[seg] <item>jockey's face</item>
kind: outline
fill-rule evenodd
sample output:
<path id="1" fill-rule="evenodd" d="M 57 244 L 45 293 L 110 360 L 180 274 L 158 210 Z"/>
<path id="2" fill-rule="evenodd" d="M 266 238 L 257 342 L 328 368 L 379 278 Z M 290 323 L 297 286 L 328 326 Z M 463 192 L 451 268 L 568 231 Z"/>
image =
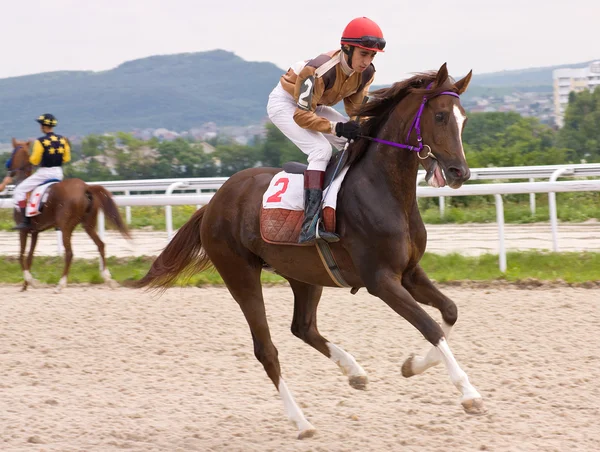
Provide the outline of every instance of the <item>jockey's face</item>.
<path id="1" fill-rule="evenodd" d="M 361 73 L 369 67 L 373 60 L 375 56 L 376 52 L 363 49 L 359 47 L 355 47 L 352 57 L 352 67 L 354 71 Z"/>

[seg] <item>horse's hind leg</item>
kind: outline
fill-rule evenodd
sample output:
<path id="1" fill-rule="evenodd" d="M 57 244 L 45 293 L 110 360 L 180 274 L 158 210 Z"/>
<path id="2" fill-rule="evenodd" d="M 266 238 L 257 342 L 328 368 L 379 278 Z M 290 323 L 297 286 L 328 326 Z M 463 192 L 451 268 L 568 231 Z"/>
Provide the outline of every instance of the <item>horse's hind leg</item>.
<path id="1" fill-rule="evenodd" d="M 86 232 L 94 242 L 96 245 L 100 254 L 102 266 L 101 275 L 106 283 L 113 289 L 117 287 L 118 283 L 113 279 L 109 270 L 106 265 L 105 254 L 105 245 L 97 233 L 94 225 L 88 222 L 84 222 L 84 228 Z"/>
<path id="2" fill-rule="evenodd" d="M 344 375 L 348 375 L 350 385 L 356 389 L 365 389 L 368 381 L 366 372 L 356 361 L 353 356 L 348 353 L 341 348 L 330 342 L 320 334 L 317 328 L 317 309 L 322 293 L 323 287 L 311 285 L 287 278 L 294 293 L 294 314 L 291 329 L 293 334 L 311 346 L 336 363 L 341 369 Z"/>
<path id="3" fill-rule="evenodd" d="M 286 414 L 299 430 L 298 439 L 314 436 L 315 430 L 311 423 L 306 419 L 301 409 L 296 403 L 281 374 L 277 350 L 272 342 L 266 315 L 260 280 L 262 265 L 255 256 L 247 256 L 248 260 L 244 259 L 238 254 L 232 251 L 223 252 L 222 248 L 213 247 L 217 244 L 213 242 L 208 246 L 216 252 L 210 254 L 213 264 L 219 272 L 233 297 L 238 303 L 245 317 L 250 328 L 254 345 L 254 353 L 256 357 L 262 364 L 267 374 L 274 384 L 281 396 Z"/>
<path id="4" fill-rule="evenodd" d="M 457 320 L 457 308 L 455 303 L 436 288 L 420 266 L 416 266 L 413 271 L 407 272 L 403 275 L 402 284 L 413 297 L 417 301 L 422 304 L 433 306 L 441 312 L 442 318 L 442 330 L 447 341 L 452 329 Z M 402 376 L 409 377 L 420 374 L 429 368 L 439 364 L 443 360 L 438 348 L 429 346 L 421 355 L 411 354 L 409 358 L 405 361 L 402 367 Z"/>
<path id="5" fill-rule="evenodd" d="M 55 289 L 55 293 L 60 293 L 67 285 L 67 279 L 69 271 L 73 256 L 72 247 L 71 241 L 73 228 L 61 228 L 64 248 L 65 252 L 65 263 L 62 275 Z"/>

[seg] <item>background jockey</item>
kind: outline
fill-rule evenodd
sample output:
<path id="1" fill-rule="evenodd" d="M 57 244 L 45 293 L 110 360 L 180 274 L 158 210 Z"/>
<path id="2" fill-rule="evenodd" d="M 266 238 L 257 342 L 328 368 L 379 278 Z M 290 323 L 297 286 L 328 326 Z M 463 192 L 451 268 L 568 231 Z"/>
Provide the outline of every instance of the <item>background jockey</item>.
<path id="1" fill-rule="evenodd" d="M 267 108 L 269 118 L 282 132 L 308 156 L 308 168 L 304 175 L 304 220 L 298 243 L 314 243 L 316 229 L 312 223 L 322 201 L 324 176 L 327 165 L 332 155 L 332 145 L 339 149 L 343 148 L 347 140 L 356 139 L 359 128 L 358 122 L 351 121 L 331 107 L 343 100 L 346 113 L 351 117 L 355 115 L 374 79 L 375 69 L 372 62 L 376 52 L 382 52 L 386 44 L 380 26 L 364 16 L 353 20 L 344 29 L 341 39 L 341 49 L 323 54 L 311 60 L 295 63 L 282 77 L 269 96 Z M 324 239 L 331 242 L 340 240 L 336 234 L 320 230 L 319 234 Z"/>
<path id="2" fill-rule="evenodd" d="M 66 138 L 53 132 L 53 128 L 57 125 L 57 119 L 51 114 L 45 114 L 38 117 L 36 120 L 40 125 L 41 131 L 45 134 L 34 142 L 32 154 L 29 161 L 33 165 L 39 165 L 39 169 L 33 174 L 15 187 L 13 198 L 16 209 L 20 209 L 22 214 L 22 222 L 16 226 L 15 229 L 28 229 L 30 226 L 30 218 L 25 216 L 26 200 L 27 193 L 47 180 L 52 179 L 62 180 L 64 176 L 62 168 L 63 163 L 70 161 L 71 157 L 69 144 Z"/>

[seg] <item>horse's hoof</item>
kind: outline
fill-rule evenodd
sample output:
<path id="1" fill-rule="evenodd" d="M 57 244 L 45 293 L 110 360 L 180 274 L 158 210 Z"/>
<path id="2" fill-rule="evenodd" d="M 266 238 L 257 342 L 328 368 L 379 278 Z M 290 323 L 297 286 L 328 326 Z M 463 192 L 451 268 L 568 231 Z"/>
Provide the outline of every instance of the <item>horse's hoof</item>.
<path id="1" fill-rule="evenodd" d="M 316 432 L 316 429 L 312 428 L 311 428 L 303 430 L 299 433 L 297 439 L 301 440 L 304 439 L 313 437 Z"/>
<path id="2" fill-rule="evenodd" d="M 403 377 L 408 378 L 414 376 L 415 374 L 412 369 L 412 363 L 415 356 L 414 354 L 411 354 L 405 361 L 402 366 L 401 370 Z"/>
<path id="3" fill-rule="evenodd" d="M 366 375 L 359 375 L 357 376 L 350 376 L 349 379 L 349 383 L 352 388 L 359 390 L 366 390 L 368 379 Z"/>
<path id="4" fill-rule="evenodd" d="M 24 290 L 28 287 L 26 286 L 30 286 L 35 289 L 40 287 L 40 284 L 38 280 L 33 278 L 28 281 L 25 281 L 24 284 Z"/>
<path id="5" fill-rule="evenodd" d="M 476 399 L 467 400 L 461 403 L 464 409 L 467 414 L 476 415 L 480 415 L 484 414 L 488 411 L 485 407 L 481 398 L 474 398 Z"/>
<path id="6" fill-rule="evenodd" d="M 60 286 L 56 286 L 54 290 L 55 295 L 56 294 L 60 294 L 62 291 L 62 287 Z"/>
<path id="7" fill-rule="evenodd" d="M 113 279 L 110 279 L 106 281 L 106 284 L 110 287 L 108 288 L 115 289 L 119 287 L 119 286 L 118 282 Z"/>
<path id="8" fill-rule="evenodd" d="M 28 285 L 27 281 L 24 281 L 23 286 L 22 284 L 21 292 L 23 292 L 27 290 Z"/>

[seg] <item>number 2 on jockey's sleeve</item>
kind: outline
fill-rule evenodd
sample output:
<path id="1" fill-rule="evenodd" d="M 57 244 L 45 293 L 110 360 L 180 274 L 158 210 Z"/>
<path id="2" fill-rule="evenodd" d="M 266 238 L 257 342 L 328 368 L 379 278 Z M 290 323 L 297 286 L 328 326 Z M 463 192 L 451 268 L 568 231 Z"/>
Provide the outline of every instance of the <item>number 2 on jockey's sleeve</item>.
<path id="1" fill-rule="evenodd" d="M 313 92 L 314 84 L 314 76 L 309 76 L 302 83 L 298 100 L 298 107 L 304 110 L 310 110 L 311 108 Z"/>

